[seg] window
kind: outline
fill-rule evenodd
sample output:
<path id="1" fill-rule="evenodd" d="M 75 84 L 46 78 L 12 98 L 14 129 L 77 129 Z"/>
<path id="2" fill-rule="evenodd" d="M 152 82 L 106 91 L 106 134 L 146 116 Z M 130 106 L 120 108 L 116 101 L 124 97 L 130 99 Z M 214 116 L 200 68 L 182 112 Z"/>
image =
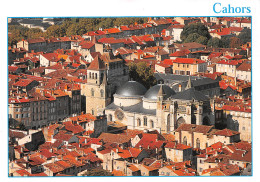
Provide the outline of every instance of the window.
<path id="1" fill-rule="evenodd" d="M 112 121 L 112 116 L 113 115 L 109 114 L 109 121 Z"/>
<path id="2" fill-rule="evenodd" d="M 94 115 L 94 109 L 92 109 L 92 115 Z"/>
<path id="3" fill-rule="evenodd" d="M 144 126 L 147 126 L 147 117 L 144 117 Z"/>
<path id="4" fill-rule="evenodd" d="M 91 92 L 91 96 L 94 96 L 94 89 L 92 87 Z"/>
<path id="5" fill-rule="evenodd" d="M 186 145 L 187 145 L 187 137 L 185 135 L 183 139 L 183 144 Z"/>
<path id="6" fill-rule="evenodd" d="M 137 126 L 141 126 L 141 121 L 139 117 L 137 120 Z"/>
<path id="7" fill-rule="evenodd" d="M 150 127 L 153 128 L 154 128 L 154 124 L 153 120 L 150 120 Z"/>
<path id="8" fill-rule="evenodd" d="M 200 148 L 200 141 L 198 137 L 196 140 L 196 148 Z"/>
<path id="9" fill-rule="evenodd" d="M 100 93 L 100 94 L 103 99 L 104 95 L 104 90 L 102 89 L 101 88 Z"/>

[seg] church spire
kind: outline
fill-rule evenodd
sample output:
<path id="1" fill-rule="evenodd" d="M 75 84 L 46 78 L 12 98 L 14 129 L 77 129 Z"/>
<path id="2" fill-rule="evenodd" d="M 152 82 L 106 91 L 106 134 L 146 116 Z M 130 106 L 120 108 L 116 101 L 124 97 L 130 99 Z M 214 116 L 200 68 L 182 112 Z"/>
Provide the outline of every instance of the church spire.
<path id="1" fill-rule="evenodd" d="M 163 92 L 162 85 L 161 83 L 159 91 L 157 96 L 163 96 Z"/>
<path id="2" fill-rule="evenodd" d="M 186 90 L 192 88 L 193 87 L 191 79 L 191 76 L 189 76 L 189 78 L 186 88 Z"/>

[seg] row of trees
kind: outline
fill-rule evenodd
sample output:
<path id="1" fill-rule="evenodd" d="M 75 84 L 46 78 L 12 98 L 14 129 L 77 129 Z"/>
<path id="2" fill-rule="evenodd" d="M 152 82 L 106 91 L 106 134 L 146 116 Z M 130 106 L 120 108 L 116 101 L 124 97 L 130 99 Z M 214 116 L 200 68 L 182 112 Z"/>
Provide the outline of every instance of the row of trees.
<path id="1" fill-rule="evenodd" d="M 196 23 L 194 24 L 190 24 L 185 26 L 181 34 L 181 39 L 183 43 L 196 42 L 210 47 L 219 48 L 239 48 L 241 44 L 245 44 L 247 42 L 251 42 L 251 30 L 249 29 L 245 29 L 237 36 L 229 37 L 225 37 L 221 39 L 214 37 L 216 38 L 211 37 L 210 35 L 207 27 L 201 23 Z"/>
<path id="2" fill-rule="evenodd" d="M 66 18 L 61 25 L 53 25 L 47 28 L 46 32 L 43 32 L 39 29 L 35 28 L 31 29 L 20 25 L 12 25 L 8 26 L 8 32 L 11 33 L 8 38 L 9 38 L 8 43 L 9 45 L 13 45 L 17 43 L 19 41 L 23 39 L 42 37 L 47 37 L 45 38 L 54 37 L 59 37 L 75 35 L 81 35 L 89 31 L 97 30 L 100 28 L 107 29 L 105 28 L 110 28 L 116 26 L 127 25 L 137 23 L 143 23 L 147 22 L 148 18 Z"/>

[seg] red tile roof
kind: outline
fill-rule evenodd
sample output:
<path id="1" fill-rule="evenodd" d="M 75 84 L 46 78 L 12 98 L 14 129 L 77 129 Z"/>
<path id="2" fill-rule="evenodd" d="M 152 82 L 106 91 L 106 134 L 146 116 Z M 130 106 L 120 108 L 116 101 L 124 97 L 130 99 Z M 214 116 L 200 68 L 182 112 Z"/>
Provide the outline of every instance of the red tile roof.
<path id="1" fill-rule="evenodd" d="M 8 71 L 14 72 L 19 68 L 17 66 L 8 66 Z"/>
<path id="2" fill-rule="evenodd" d="M 24 169 L 19 170 L 15 171 L 17 173 L 21 176 L 29 176 L 32 174 L 30 173 Z"/>
<path id="3" fill-rule="evenodd" d="M 48 159 L 52 157 L 57 156 L 55 154 L 50 152 L 46 149 L 42 149 L 39 153 L 41 153 L 39 154 L 47 158 Z"/>
<path id="4" fill-rule="evenodd" d="M 217 62 L 217 64 L 221 64 L 234 65 L 238 65 L 238 61 L 232 60 L 223 60 L 225 59 L 222 60 Z"/>
<path id="5" fill-rule="evenodd" d="M 80 45 L 82 49 L 89 49 L 95 45 L 94 43 L 87 41 L 83 41 L 78 45 Z"/>
<path id="6" fill-rule="evenodd" d="M 243 62 L 237 69 L 237 70 L 242 71 L 251 71 L 251 63 Z"/>
<path id="7" fill-rule="evenodd" d="M 96 56 L 93 61 L 92 61 L 87 69 L 90 70 L 104 70 L 106 68 L 104 62 L 97 56 Z"/>
<path id="8" fill-rule="evenodd" d="M 230 130 L 226 128 L 227 129 L 220 130 L 214 133 L 214 135 L 219 135 L 228 137 L 240 134 L 240 133 L 236 131 Z"/>
<path id="9" fill-rule="evenodd" d="M 196 64 L 207 63 L 204 61 L 199 59 L 191 58 L 177 58 L 175 59 L 166 59 L 162 62 L 164 62 L 164 64 L 172 65 L 174 63 L 189 64 Z"/>
<path id="10" fill-rule="evenodd" d="M 27 79 L 20 79 L 19 81 L 13 84 L 13 86 L 25 87 L 29 85 L 33 80 Z"/>
<path id="11" fill-rule="evenodd" d="M 188 49 L 183 49 L 185 50 L 177 51 L 169 55 L 171 57 L 181 57 L 186 56 L 191 53 Z"/>
<path id="12" fill-rule="evenodd" d="M 72 124 L 72 122 L 70 121 L 65 122 L 63 123 L 65 127 L 65 128 L 67 131 L 71 131 L 73 134 L 77 134 L 85 131 L 80 125 L 76 124 Z"/>
<path id="13" fill-rule="evenodd" d="M 168 148 L 180 150 L 185 150 L 191 148 L 192 148 L 192 147 L 182 144 L 178 143 L 180 144 L 176 144 L 176 142 L 168 142 L 165 146 L 165 148 Z"/>

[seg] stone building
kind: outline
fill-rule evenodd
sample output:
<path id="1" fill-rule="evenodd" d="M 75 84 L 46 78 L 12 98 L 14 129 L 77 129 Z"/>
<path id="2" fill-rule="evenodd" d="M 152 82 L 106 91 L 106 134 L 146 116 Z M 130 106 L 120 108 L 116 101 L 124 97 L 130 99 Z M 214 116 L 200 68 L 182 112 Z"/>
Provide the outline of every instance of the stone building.
<path id="1" fill-rule="evenodd" d="M 162 133 L 169 133 L 174 131 L 182 123 L 202 125 L 214 125 L 214 115 L 211 108 L 212 104 L 210 103 L 210 99 L 198 91 L 191 87 L 191 80 L 190 80 L 185 90 L 176 94 L 169 86 L 163 84 L 159 84 L 152 87 L 147 91 L 145 87 L 139 83 L 134 81 L 129 81 L 119 88 L 114 95 L 114 102 L 106 107 L 105 112 L 108 118 L 108 121 L 118 121 L 125 125 L 130 129 L 149 130 L 156 130 Z"/>
<path id="2" fill-rule="evenodd" d="M 103 61 L 97 56 L 96 56 L 94 60 L 93 60 L 88 68 L 88 82 L 82 90 L 82 94 L 87 97 L 86 98 L 86 113 L 90 113 L 93 115 L 97 115 L 98 113 L 102 113 L 104 108 L 111 102 L 111 98 L 109 94 L 110 90 L 108 85 L 107 82 L 107 73 L 105 65 Z"/>
<path id="3" fill-rule="evenodd" d="M 90 113 L 94 115 L 102 115 L 105 107 L 111 103 L 112 98 L 112 94 L 115 93 L 116 89 L 124 83 L 128 81 L 129 76 L 128 75 L 128 68 L 125 64 L 123 59 L 118 58 L 114 57 L 109 53 L 105 53 L 101 56 L 96 56 L 87 69 L 88 71 L 88 82 L 82 86 L 82 93 L 86 98 L 86 113 Z"/>

